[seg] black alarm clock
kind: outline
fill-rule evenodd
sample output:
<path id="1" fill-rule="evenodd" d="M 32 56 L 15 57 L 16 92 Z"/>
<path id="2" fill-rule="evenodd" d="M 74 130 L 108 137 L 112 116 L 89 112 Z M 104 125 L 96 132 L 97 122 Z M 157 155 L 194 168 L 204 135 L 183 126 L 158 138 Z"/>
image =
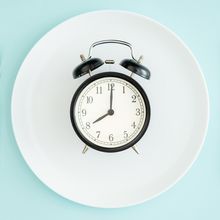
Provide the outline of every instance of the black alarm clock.
<path id="1" fill-rule="evenodd" d="M 82 63 L 74 69 L 73 74 L 74 79 L 78 78 L 88 73 L 90 77 L 83 82 L 76 91 L 72 98 L 70 110 L 70 116 L 72 125 L 76 133 L 85 145 L 83 153 L 87 151 L 89 147 L 102 152 L 117 152 L 132 148 L 138 153 L 135 145 L 144 135 L 148 127 L 150 119 L 150 104 L 146 93 L 139 83 L 132 78 L 132 74 L 136 74 L 145 79 L 150 79 L 150 71 L 144 66 L 140 64 L 142 56 L 137 61 L 133 55 L 133 50 L 131 44 L 127 42 L 119 40 L 102 40 L 92 44 L 89 50 L 89 54 L 87 59 L 81 54 Z M 102 72 L 92 75 L 92 71 L 105 64 L 110 66 L 116 62 L 113 60 L 107 60 L 103 61 L 99 58 L 95 58 L 91 56 L 92 48 L 99 45 L 113 43 L 124 45 L 129 47 L 131 52 L 131 59 L 125 59 L 120 62 L 120 65 L 130 71 L 132 73 L 128 75 L 118 72 Z"/>

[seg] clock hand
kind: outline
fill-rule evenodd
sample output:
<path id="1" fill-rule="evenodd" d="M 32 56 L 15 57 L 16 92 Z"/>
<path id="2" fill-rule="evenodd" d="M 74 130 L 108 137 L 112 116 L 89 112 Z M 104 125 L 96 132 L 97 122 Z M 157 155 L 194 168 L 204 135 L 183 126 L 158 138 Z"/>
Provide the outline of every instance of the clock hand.
<path id="1" fill-rule="evenodd" d="M 111 85 L 110 98 L 110 110 L 112 110 L 112 106 L 113 98 L 113 85 Z"/>
<path id="2" fill-rule="evenodd" d="M 114 110 L 110 109 L 109 111 L 108 109 L 108 112 L 97 119 L 93 122 L 93 124 L 101 120 L 107 116 L 110 115 L 111 117 L 114 113 Z"/>
<path id="3" fill-rule="evenodd" d="M 97 119 L 93 122 L 93 124 L 101 120 L 110 114 L 109 113 L 108 111 L 107 113 Z"/>

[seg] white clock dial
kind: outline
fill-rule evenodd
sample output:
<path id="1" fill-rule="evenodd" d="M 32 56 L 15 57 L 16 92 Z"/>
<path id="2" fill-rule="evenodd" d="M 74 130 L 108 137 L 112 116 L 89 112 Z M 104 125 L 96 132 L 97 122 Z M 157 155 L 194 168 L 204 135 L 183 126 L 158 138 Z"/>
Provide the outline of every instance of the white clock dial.
<path id="1" fill-rule="evenodd" d="M 135 139 L 141 131 L 144 125 L 146 116 L 146 108 L 144 100 L 138 89 L 131 83 L 124 79 L 117 77 L 104 77 L 95 80 L 88 84 L 80 93 L 77 98 L 73 111 L 76 126 L 82 136 L 94 144 L 106 148 L 113 148 L 123 146 Z"/>

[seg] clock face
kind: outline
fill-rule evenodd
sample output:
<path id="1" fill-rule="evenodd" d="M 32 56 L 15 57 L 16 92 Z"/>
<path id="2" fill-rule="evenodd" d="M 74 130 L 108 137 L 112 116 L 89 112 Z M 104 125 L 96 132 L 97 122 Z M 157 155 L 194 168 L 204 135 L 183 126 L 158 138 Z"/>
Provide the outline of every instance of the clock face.
<path id="1" fill-rule="evenodd" d="M 127 76 L 120 74 L 110 74 L 90 77 L 77 91 L 73 98 L 73 102 L 71 108 L 71 114 L 72 122 L 77 133 L 84 142 L 90 146 L 105 151 L 118 151 L 132 146 L 136 142 L 139 140 L 146 130 L 149 120 L 150 109 L 146 94 L 139 85 L 134 80 Z"/>

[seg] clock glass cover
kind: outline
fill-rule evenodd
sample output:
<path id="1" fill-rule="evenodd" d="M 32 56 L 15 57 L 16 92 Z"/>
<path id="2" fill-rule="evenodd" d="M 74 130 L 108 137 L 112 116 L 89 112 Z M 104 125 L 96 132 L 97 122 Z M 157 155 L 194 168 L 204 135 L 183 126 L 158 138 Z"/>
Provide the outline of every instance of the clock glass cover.
<path id="1" fill-rule="evenodd" d="M 71 118 L 74 129 L 83 142 L 89 146 L 101 151 L 112 152 L 120 151 L 131 147 L 142 137 L 146 130 L 149 122 L 150 108 L 147 96 L 139 84 L 130 77 L 123 74 L 110 72 L 111 73 L 102 73 L 89 78 L 77 90 L 73 98 L 71 106 Z"/>

